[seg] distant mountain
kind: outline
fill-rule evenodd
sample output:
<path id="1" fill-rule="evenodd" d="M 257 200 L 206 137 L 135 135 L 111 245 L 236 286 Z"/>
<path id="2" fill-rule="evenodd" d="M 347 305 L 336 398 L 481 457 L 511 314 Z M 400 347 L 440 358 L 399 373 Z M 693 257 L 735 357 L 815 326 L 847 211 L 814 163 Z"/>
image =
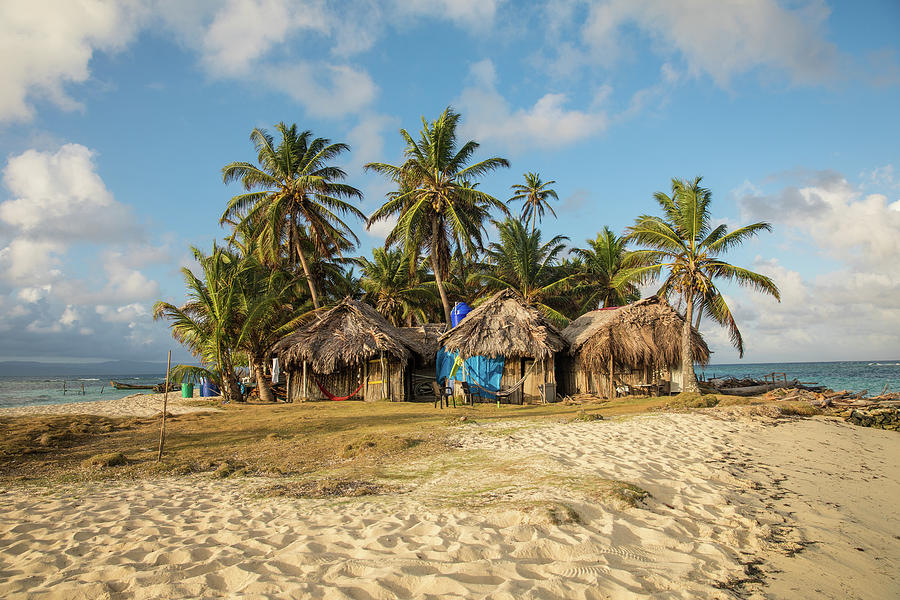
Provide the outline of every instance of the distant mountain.
<path id="1" fill-rule="evenodd" d="M 0 376 L 44 376 L 117 375 L 155 375 L 164 374 L 166 369 L 165 363 L 159 363 L 140 361 L 117 360 L 98 363 L 49 363 L 22 361 L 14 361 L 0 362 Z"/>

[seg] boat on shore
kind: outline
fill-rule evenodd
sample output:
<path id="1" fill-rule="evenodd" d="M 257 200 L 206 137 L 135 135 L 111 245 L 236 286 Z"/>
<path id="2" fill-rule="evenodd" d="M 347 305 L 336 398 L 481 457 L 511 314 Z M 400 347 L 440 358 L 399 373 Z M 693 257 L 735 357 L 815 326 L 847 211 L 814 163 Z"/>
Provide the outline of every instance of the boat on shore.
<path id="1" fill-rule="evenodd" d="M 110 379 L 110 386 L 115 389 L 124 390 L 150 390 L 156 393 L 161 393 L 165 391 L 165 383 L 151 384 L 131 384 L 119 382 Z M 178 385 L 170 382 L 168 392 L 177 391 Z"/>

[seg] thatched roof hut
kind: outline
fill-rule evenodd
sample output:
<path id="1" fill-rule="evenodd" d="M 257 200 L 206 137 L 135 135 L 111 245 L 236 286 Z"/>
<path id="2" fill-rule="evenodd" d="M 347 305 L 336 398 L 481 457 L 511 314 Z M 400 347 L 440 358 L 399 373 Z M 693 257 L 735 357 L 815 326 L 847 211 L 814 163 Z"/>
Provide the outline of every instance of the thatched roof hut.
<path id="1" fill-rule="evenodd" d="M 685 319 L 663 299 L 652 296 L 622 307 L 596 310 L 583 315 L 571 323 L 562 334 L 569 343 L 571 355 L 580 355 L 581 360 L 596 370 L 607 369 L 611 356 L 616 364 L 634 368 L 668 366 L 681 364 L 681 337 Z M 710 351 L 702 337 L 696 329 L 692 328 L 694 362 L 705 365 L 709 362 Z"/>
<path id="2" fill-rule="evenodd" d="M 575 361 L 568 359 L 563 369 L 564 387 L 567 393 L 599 393 L 611 398 L 621 386 L 645 390 L 672 390 L 681 385 L 681 338 L 685 319 L 663 299 L 653 296 L 625 306 L 591 311 L 573 321 L 563 332 Z M 697 330 L 692 327 L 693 349 L 693 362 L 703 364 L 708 364 L 710 353 L 709 348 Z"/>
<path id="3" fill-rule="evenodd" d="M 440 343 L 439 339 L 446 329 L 446 325 L 442 323 L 428 323 L 409 327 L 400 327 L 399 329 L 406 339 L 413 345 L 421 349 L 423 356 L 423 362 L 426 364 L 434 363 L 436 355 L 440 347 Z"/>
<path id="4" fill-rule="evenodd" d="M 412 352 L 423 353 L 422 348 L 411 338 L 392 325 L 371 306 L 348 297 L 320 317 L 279 341 L 273 349 L 285 370 L 299 370 L 305 360 L 317 373 L 331 373 L 344 366 L 357 365 L 382 354 L 406 363 Z"/>
<path id="5" fill-rule="evenodd" d="M 529 357 L 540 359 L 549 357 L 565 348 L 567 344 L 562 335 L 537 308 L 527 305 L 514 291 L 504 290 L 496 294 L 470 312 L 460 324 L 440 337 L 440 342 L 445 349 L 451 352 L 458 352 L 465 357 L 475 356 L 498 357 Z"/>

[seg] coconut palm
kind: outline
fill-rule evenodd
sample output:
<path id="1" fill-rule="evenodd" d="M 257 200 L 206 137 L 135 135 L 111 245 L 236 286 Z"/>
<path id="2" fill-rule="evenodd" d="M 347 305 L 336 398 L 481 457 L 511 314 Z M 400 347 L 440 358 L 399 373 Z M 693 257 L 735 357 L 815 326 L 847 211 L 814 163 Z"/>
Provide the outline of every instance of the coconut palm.
<path id="1" fill-rule="evenodd" d="M 365 300 L 372 305 L 396 327 L 405 323 L 411 326 L 414 319 L 421 323 L 427 321 L 424 308 L 434 300 L 432 293 L 422 284 L 425 274 L 421 267 L 411 275 L 408 268 L 409 260 L 400 249 L 373 248 L 371 260 L 363 256 L 355 260 L 361 266 L 362 276 L 360 283 L 365 293 Z"/>
<path id="2" fill-rule="evenodd" d="M 256 166 L 249 162 L 232 162 L 222 169 L 224 183 L 240 180 L 247 192 L 233 197 L 223 213 L 220 223 L 254 221 L 263 225 L 257 234 L 272 257 L 279 255 L 283 251 L 293 269 L 299 263 L 306 278 L 313 304 L 317 309 L 320 305 L 318 292 L 307 254 L 326 258 L 340 252 L 342 248 L 358 243 L 358 238 L 342 217 L 349 215 L 365 218 L 361 211 L 345 199 L 362 198 L 362 194 L 358 189 L 340 182 L 347 176 L 343 170 L 327 163 L 350 149 L 348 145 L 314 137 L 310 131 L 299 132 L 296 123 L 290 126 L 280 123 L 275 127 L 281 136 L 278 145 L 265 129 L 255 128 L 250 135 L 258 154 Z M 306 241 L 313 248 L 314 254 L 303 249 Z"/>
<path id="3" fill-rule="evenodd" d="M 182 269 L 188 293 L 188 300 L 181 308 L 161 300 L 154 305 L 154 319 L 165 318 L 169 320 L 173 338 L 185 345 L 192 354 L 201 360 L 202 368 L 179 365 L 176 369 L 176 379 L 206 376 L 219 383 L 226 401 L 240 401 L 241 396 L 234 368 L 233 354 L 239 334 L 240 310 L 240 288 L 239 281 L 243 267 L 238 256 L 224 249 L 214 246 L 212 253 L 206 256 L 196 248 L 191 248 L 194 258 L 200 264 L 201 273 L 200 277 L 187 268 Z"/>
<path id="4" fill-rule="evenodd" d="M 614 283 L 657 277 L 666 269 L 659 295 L 679 295 L 685 306 L 685 320 L 682 336 L 681 354 L 684 391 L 695 393 L 698 389 L 692 363 L 691 328 L 696 298 L 703 298 L 702 309 L 705 314 L 726 328 L 736 349 L 743 357 L 743 340 L 730 309 L 715 282 L 719 280 L 731 281 L 770 295 L 780 301 L 780 293 L 774 282 L 768 277 L 722 261 L 719 256 L 762 231 L 772 231 L 768 222 L 757 222 L 728 232 L 726 225 L 712 226 L 709 208 L 712 197 L 711 191 L 701 186 L 701 176 L 691 181 L 672 179 L 672 196 L 658 191 L 654 196 L 664 213 L 664 217 L 641 215 L 624 239 L 644 247 L 629 254 L 625 267 L 614 279 Z"/>
<path id="5" fill-rule="evenodd" d="M 260 400 L 267 402 L 274 401 L 270 380 L 265 373 L 265 366 L 272 346 L 283 337 L 294 330 L 310 316 L 309 307 L 304 301 L 309 298 L 298 292 L 295 278 L 288 272 L 281 270 L 269 270 L 252 256 L 243 258 L 239 281 L 238 310 L 235 319 L 241 324 L 233 347 L 246 352 L 256 378 Z"/>
<path id="6" fill-rule="evenodd" d="M 552 180 L 544 183 L 538 173 L 530 172 L 524 174 L 525 184 L 514 184 L 511 188 L 516 193 L 506 202 L 523 201 L 521 217 L 526 223 L 530 223 L 531 231 L 535 230 L 535 222 L 542 219 L 545 209 L 556 217 L 555 213 L 549 202 L 550 197 L 558 201 L 557 192 L 548 186 L 557 183 Z"/>
<path id="7" fill-rule="evenodd" d="M 565 249 L 565 236 L 557 235 L 546 243 L 542 243 L 540 230 L 529 232 L 519 220 L 508 218 L 501 222 L 494 222 L 499 234 L 499 241 L 490 243 L 487 254 L 487 267 L 480 277 L 493 290 L 513 289 L 528 303 L 537 307 L 558 324 L 563 325 L 568 322 L 568 317 L 553 306 L 559 304 L 559 294 L 572 277 L 561 277 L 557 268 L 557 259 Z"/>
<path id="8" fill-rule="evenodd" d="M 387 195 L 387 202 L 368 218 L 368 227 L 380 220 L 397 217 L 397 223 L 388 239 L 401 243 L 409 256 L 419 256 L 425 249 L 429 255 L 446 321 L 450 322 L 450 304 L 444 284 L 451 258 L 453 243 L 470 252 L 483 246 L 483 221 L 489 209 L 494 208 L 508 215 L 508 211 L 502 202 L 480 190 L 468 182 L 498 168 L 510 166 L 506 159 L 493 157 L 468 165 L 479 145 L 471 140 L 458 147 L 456 131 L 460 116 L 448 107 L 438 118 L 430 123 L 424 119 L 418 141 L 403 128 L 400 132 L 406 143 L 405 160 L 400 166 L 383 163 L 368 163 L 364 168 L 386 175 L 398 184 L 398 191 Z"/>
<path id="9" fill-rule="evenodd" d="M 587 240 L 588 248 L 576 248 L 571 251 L 580 261 L 578 267 L 580 272 L 578 292 L 584 296 L 581 312 L 593 310 L 599 307 L 621 306 L 640 299 L 640 291 L 633 281 L 619 281 L 616 285 L 612 284 L 617 275 L 623 268 L 623 263 L 628 254 L 624 238 L 618 236 L 606 225 L 595 238 Z"/>

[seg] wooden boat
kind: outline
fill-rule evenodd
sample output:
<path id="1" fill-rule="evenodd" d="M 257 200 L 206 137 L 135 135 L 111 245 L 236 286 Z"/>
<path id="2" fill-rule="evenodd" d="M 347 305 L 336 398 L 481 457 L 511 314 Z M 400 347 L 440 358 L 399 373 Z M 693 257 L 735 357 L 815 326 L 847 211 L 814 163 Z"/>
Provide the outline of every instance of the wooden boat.
<path id="1" fill-rule="evenodd" d="M 162 388 L 165 384 L 131 384 L 123 383 L 112 380 L 110 380 L 110 386 L 116 389 L 120 389 L 149 390 L 153 390 L 157 385 Z"/>

